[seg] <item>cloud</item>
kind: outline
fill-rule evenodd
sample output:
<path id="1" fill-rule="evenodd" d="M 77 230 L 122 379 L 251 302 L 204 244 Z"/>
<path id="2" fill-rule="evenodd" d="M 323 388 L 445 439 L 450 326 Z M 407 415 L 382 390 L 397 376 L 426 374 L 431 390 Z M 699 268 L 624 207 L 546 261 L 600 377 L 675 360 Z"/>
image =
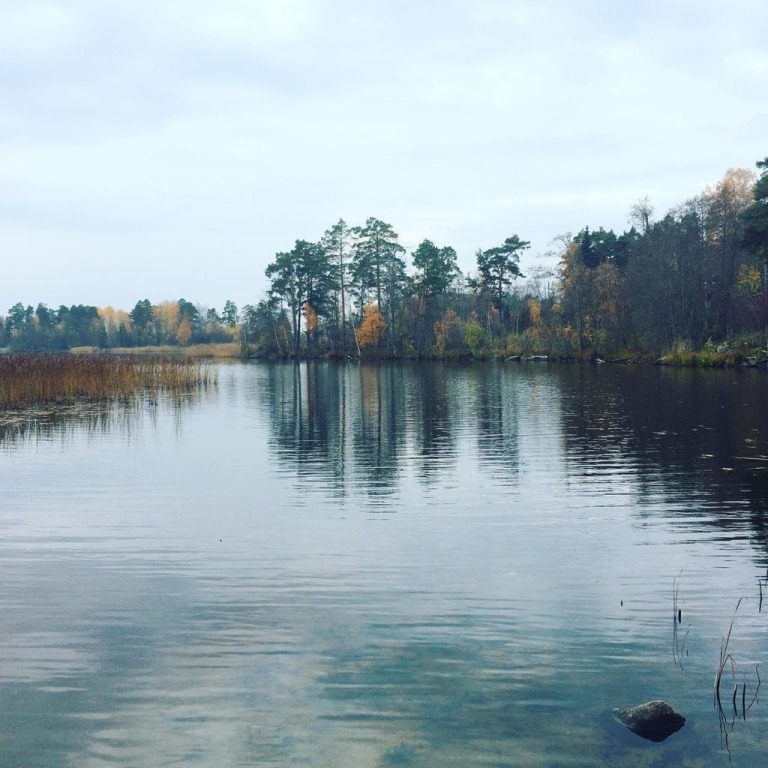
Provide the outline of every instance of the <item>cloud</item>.
<path id="1" fill-rule="evenodd" d="M 60 55 L 75 48 L 80 36 L 80 27 L 75 15 L 57 5 L 30 0 L 26 2 L 12 2 L 7 11 L 3 11 L 3 23 L 0 27 L 0 49 L 7 55 L 19 56 L 28 60 L 38 58 L 48 59 L 53 54 Z"/>
<path id="2" fill-rule="evenodd" d="M 226 3 L 174 2 L 166 5 L 161 11 L 171 24 L 181 19 L 202 39 L 220 46 L 235 46 L 249 48 L 255 46 L 275 49 L 288 45 L 300 43 L 310 37 L 317 22 L 321 4 L 312 0 L 282 0 L 278 3 L 268 0 L 231 0 Z"/>
<path id="3" fill-rule="evenodd" d="M 734 72 L 739 76 L 743 76 L 750 79 L 759 79 L 762 83 L 768 75 L 768 55 L 765 51 L 753 49 L 748 49 L 731 53 L 724 58 L 724 64 L 726 68 Z"/>
<path id="4" fill-rule="evenodd" d="M 759 127 L 768 121 L 768 105 L 754 97 L 755 83 L 766 65 L 761 34 L 768 14 L 759 2 L 703 3 L 695 15 L 687 2 L 636 5 L 595 0 L 582 4 L 451 0 L 441 4 L 375 0 L 363 5 L 345 0 L 245 0 L 100 3 L 95 0 L 74 0 L 66 5 L 0 0 L 7 23 L 0 32 L 0 248 L 17 248 L 19 227 L 31 227 L 38 260 L 56 259 L 57 245 L 39 234 L 67 229 L 73 251 L 79 233 L 84 254 L 95 247 L 88 233 L 114 233 L 114 252 L 129 259 L 128 247 L 156 248 L 161 230 L 164 244 L 202 264 L 215 242 L 199 233 L 221 232 L 236 270 L 265 263 L 297 237 L 316 238 L 341 215 L 353 224 L 375 214 L 404 231 L 452 245 L 469 261 L 476 247 L 516 232 L 540 249 L 560 230 L 584 226 L 623 227 L 632 190 L 662 190 L 654 202 L 660 210 L 682 201 L 732 166 L 750 164 L 766 153 Z M 227 275 L 199 280 L 200 299 L 219 305 L 230 293 Z M 52 292 L 19 264 L 6 296 L 22 286 Z M 236 298 L 239 304 L 257 299 L 262 286 L 256 283 Z M 76 302 L 75 280 L 56 284 Z M 147 237 L 129 245 L 122 236 L 144 231 Z M 136 303 L 106 294 L 98 303 Z"/>

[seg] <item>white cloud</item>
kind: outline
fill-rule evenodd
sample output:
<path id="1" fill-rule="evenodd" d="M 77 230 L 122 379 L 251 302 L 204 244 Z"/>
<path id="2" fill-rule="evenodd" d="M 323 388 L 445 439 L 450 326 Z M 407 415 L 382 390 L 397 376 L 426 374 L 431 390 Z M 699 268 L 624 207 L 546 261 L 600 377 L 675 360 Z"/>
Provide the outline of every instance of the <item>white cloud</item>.
<path id="1" fill-rule="evenodd" d="M 0 247 L 14 265 L 0 287 L 0 313 L 20 295 L 52 303 L 84 301 L 79 275 L 58 274 L 55 285 L 24 265 L 59 259 L 61 228 L 67 229 L 67 253 L 84 265 L 106 249 L 120 260 L 132 260 L 135 249 L 165 263 L 185 254 L 157 291 L 164 297 L 177 293 L 172 276 L 184 274 L 186 296 L 218 306 L 235 291 L 228 271 L 196 276 L 187 269 L 224 250 L 236 274 L 248 269 L 256 276 L 248 286 L 237 280 L 237 303 L 256 300 L 265 282 L 260 276 L 268 260 L 298 237 L 314 238 L 341 216 L 353 224 L 372 214 L 389 221 L 415 244 L 425 237 L 455 248 L 470 262 L 475 249 L 516 232 L 540 251 L 559 232 L 588 225 L 623 228 L 629 205 L 647 192 L 660 212 L 690 196 L 732 166 L 749 165 L 766 154 L 763 125 L 768 124 L 768 104 L 754 95 L 767 70 L 764 37 L 768 12 L 760 2 L 704 3 L 695 16 L 684 3 L 649 3 L 642 8 L 599 0 L 576 5 L 555 0 L 517 2 L 452 0 L 441 4 L 375 0 L 364 5 L 343 0 L 120 1 L 73 0 L 65 5 L 0 1 L 5 23 L 0 31 Z M 95 304 L 133 305 L 135 294 L 108 294 L 87 298 Z"/>
<path id="2" fill-rule="evenodd" d="M 501 25 L 506 28 L 529 28 L 538 29 L 542 25 L 556 24 L 562 20 L 562 14 L 568 12 L 566 8 L 561 8 L 559 14 L 553 5 L 541 2 L 527 2 L 520 0 L 513 2 L 506 0 L 488 0 L 484 2 L 479 2 L 471 4 L 468 11 L 468 15 L 472 22 L 485 26 L 496 26 Z"/>
<path id="3" fill-rule="evenodd" d="M 56 4 L 30 0 L 22 2 L 1 3 L 0 8 L 2 19 L 0 26 L 0 50 L 15 56 L 50 56 L 52 52 L 61 53 L 78 41 L 80 30 L 76 16 Z M 4 10 L 5 5 L 11 6 Z"/>
<path id="4" fill-rule="evenodd" d="M 724 59 L 724 63 L 726 68 L 735 72 L 738 76 L 742 76 L 759 80 L 761 84 L 765 84 L 765 78 L 768 77 L 768 54 L 765 50 L 747 49 L 728 54 Z"/>
<path id="5" fill-rule="evenodd" d="M 205 3 L 200 6 L 198 14 L 192 13 L 187 17 L 194 19 L 194 28 L 204 37 L 229 45 L 257 45 L 271 48 L 298 43 L 310 36 L 318 17 L 319 5 L 315 0 L 244 0 L 230 0 L 213 4 Z M 189 2 L 184 2 L 183 6 L 185 13 L 189 14 Z"/>

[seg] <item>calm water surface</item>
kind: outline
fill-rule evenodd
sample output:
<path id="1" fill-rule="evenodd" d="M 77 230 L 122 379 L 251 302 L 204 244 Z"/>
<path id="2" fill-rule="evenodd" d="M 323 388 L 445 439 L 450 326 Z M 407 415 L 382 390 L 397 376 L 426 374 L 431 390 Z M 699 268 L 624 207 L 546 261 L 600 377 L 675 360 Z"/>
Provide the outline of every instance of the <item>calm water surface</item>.
<path id="1" fill-rule="evenodd" d="M 323 364 L 222 366 L 218 385 L 189 399 L 0 419 L 0 766 L 318 766 L 387 768 L 393 766 L 762 766 L 768 752 L 768 703 L 759 698 L 747 712 L 768 654 L 768 418 L 766 373 L 505 364 L 356 366 Z M 611 710 L 663 697 L 688 719 L 684 728 L 662 743 L 648 743 L 616 723 Z M 723 712 L 713 707 L 713 684 L 722 641 L 734 619 L 722 687 Z"/>

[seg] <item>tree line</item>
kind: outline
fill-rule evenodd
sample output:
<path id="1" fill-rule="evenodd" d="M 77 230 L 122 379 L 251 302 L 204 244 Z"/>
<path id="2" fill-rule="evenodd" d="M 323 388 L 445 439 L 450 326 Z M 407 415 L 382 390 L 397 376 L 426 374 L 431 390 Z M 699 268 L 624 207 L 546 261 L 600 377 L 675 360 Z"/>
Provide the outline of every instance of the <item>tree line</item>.
<path id="1" fill-rule="evenodd" d="M 184 300 L 153 305 L 144 299 L 130 311 L 80 306 L 51 308 L 16 304 L 0 322 L 0 345 L 18 349 L 56 349 L 84 345 L 107 347 L 239 341 L 251 354 L 293 356 L 305 354 L 446 356 L 538 353 L 562 356 L 655 352 L 681 347 L 699 348 L 738 336 L 765 347 L 768 333 L 768 158 L 758 162 L 759 175 L 744 169 L 729 170 L 722 180 L 657 218 L 649 199 L 638 200 L 630 212 L 628 230 L 619 233 L 597 226 L 559 236 L 553 243 L 557 268 L 532 268 L 526 278 L 520 271 L 520 257 L 531 245 L 517 234 L 475 253 L 475 270 L 462 274 L 454 247 L 424 239 L 408 256 L 393 225 L 373 217 L 353 227 L 340 218 L 315 242 L 298 239 L 291 250 L 277 253 L 266 269 L 269 287 L 264 299 L 239 309 L 229 300 L 220 313 Z"/>
<path id="2" fill-rule="evenodd" d="M 392 225 L 371 216 L 362 226 L 351 227 L 342 219 L 328 229 L 317 243 L 298 239 L 291 251 L 279 253 L 265 271 L 271 283 L 268 296 L 244 314 L 248 334 L 261 349 L 296 355 L 304 351 L 375 351 L 381 354 L 441 354 L 446 352 L 437 325 L 446 321 L 446 311 L 455 314 L 467 295 L 468 284 L 458 267 L 456 249 L 424 240 L 411 254 L 412 272 L 407 271 L 404 249 Z M 503 326 L 508 291 L 519 274 L 519 257 L 529 244 L 513 234 L 500 245 L 478 253 L 478 276 L 474 279 L 475 289 L 485 291 Z"/>
<path id="3" fill-rule="evenodd" d="M 137 302 L 130 312 L 113 308 L 83 305 L 61 306 L 55 310 L 40 302 L 36 307 L 18 303 L 9 309 L 6 317 L 0 317 L 0 345 L 15 351 L 58 351 L 84 346 L 103 348 L 113 348 L 164 345 L 187 345 L 238 341 L 240 331 L 238 310 L 233 301 L 227 301 L 221 311 L 194 304 L 184 299 L 153 304 L 146 298 Z"/>
<path id="4" fill-rule="evenodd" d="M 728 170 L 722 180 L 656 219 L 649 199 L 642 199 L 631 208 L 627 231 L 585 227 L 578 233 L 561 235 L 554 243 L 559 266 L 553 270 L 534 268 L 525 280 L 518 263 L 529 243 L 514 234 L 502 243 L 476 252 L 476 270 L 464 276 L 458 268 L 455 249 L 425 240 L 411 252 L 411 270 L 406 269 L 405 252 L 392 225 L 370 217 L 363 226 L 350 227 L 341 219 L 313 243 L 298 239 L 290 252 L 278 253 L 265 272 L 271 283 L 268 295 L 243 318 L 258 349 L 285 355 L 321 351 L 432 355 L 548 353 L 561 356 L 654 352 L 680 347 L 697 349 L 737 336 L 765 347 L 768 339 L 768 158 L 757 163 L 760 176 L 743 169 Z"/>

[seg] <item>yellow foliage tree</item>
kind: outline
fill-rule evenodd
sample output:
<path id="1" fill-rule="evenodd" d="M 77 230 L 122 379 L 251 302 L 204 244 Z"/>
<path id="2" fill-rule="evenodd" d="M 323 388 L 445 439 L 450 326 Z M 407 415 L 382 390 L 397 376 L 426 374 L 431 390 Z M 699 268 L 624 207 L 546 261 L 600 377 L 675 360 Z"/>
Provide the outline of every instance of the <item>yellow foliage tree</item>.
<path id="1" fill-rule="evenodd" d="M 319 328 L 319 319 L 317 311 L 312 306 L 309 302 L 306 302 L 304 306 L 304 310 L 306 325 L 306 329 L 309 334 L 314 333 Z"/>
<path id="2" fill-rule="evenodd" d="M 761 275 L 759 270 L 753 265 L 742 264 L 739 269 L 736 282 L 737 290 L 745 296 L 752 298 L 759 294 L 761 285 Z"/>
<path id="3" fill-rule="evenodd" d="M 465 344 L 473 354 L 477 354 L 484 348 L 486 339 L 484 331 L 478 320 L 475 312 L 472 313 L 468 321 L 464 324 L 463 333 L 463 339 Z"/>
<path id="4" fill-rule="evenodd" d="M 303 310 L 305 318 L 305 325 L 308 345 L 313 335 L 316 339 L 319 328 L 319 317 L 317 312 L 309 302 L 305 302 Z"/>
<path id="5" fill-rule="evenodd" d="M 537 299 L 533 298 L 528 300 L 527 304 L 530 323 L 530 327 L 525 332 L 524 337 L 528 340 L 529 344 L 527 345 L 532 352 L 537 353 L 545 352 L 548 333 L 543 323 L 542 314 L 541 301 Z"/>
<path id="6" fill-rule="evenodd" d="M 178 344 L 184 346 L 189 344 L 192 334 L 192 325 L 190 319 L 186 318 L 179 324 L 175 337 Z"/>
<path id="7" fill-rule="evenodd" d="M 461 321 L 458 315 L 452 310 L 448 309 L 439 320 L 434 323 L 434 350 L 437 355 L 443 355 L 449 352 L 456 352 L 461 350 L 463 343 L 461 328 Z"/>
<path id="8" fill-rule="evenodd" d="M 708 212 L 707 231 L 707 239 L 718 244 L 723 244 L 736 229 L 736 216 L 753 201 L 753 193 L 756 177 L 752 171 L 740 168 L 728 170 L 722 180 L 712 186 L 707 186 L 702 196 Z"/>
<path id="9" fill-rule="evenodd" d="M 536 327 L 540 325 L 542 321 L 541 316 L 541 302 L 536 299 L 530 299 L 528 302 L 528 307 L 531 327 Z"/>
<path id="10" fill-rule="evenodd" d="M 107 338 L 107 344 L 110 346 L 115 346 L 117 342 L 118 334 L 122 327 L 129 335 L 131 331 L 131 325 L 130 316 L 127 312 L 108 306 L 106 307 L 98 307 L 97 312 L 99 317 L 103 323 Z"/>
<path id="11" fill-rule="evenodd" d="M 387 324 L 380 310 L 373 304 L 369 304 L 365 307 L 363 320 L 357 330 L 357 339 L 360 347 L 364 348 L 376 345 L 380 340 L 387 327 Z"/>
<path id="12" fill-rule="evenodd" d="M 177 331 L 179 330 L 180 310 L 177 302 L 170 301 L 166 301 L 153 306 L 153 315 L 161 327 L 161 331 L 167 343 L 171 343 L 176 337 Z"/>

